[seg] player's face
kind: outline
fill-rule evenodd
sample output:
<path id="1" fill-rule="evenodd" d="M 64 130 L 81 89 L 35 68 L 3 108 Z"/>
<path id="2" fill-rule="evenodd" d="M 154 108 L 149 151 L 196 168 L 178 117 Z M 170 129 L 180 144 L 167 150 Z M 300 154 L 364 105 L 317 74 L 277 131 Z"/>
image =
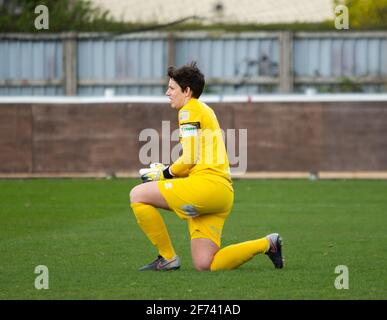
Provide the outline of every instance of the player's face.
<path id="1" fill-rule="evenodd" d="M 190 89 L 186 88 L 188 89 L 184 92 L 181 87 L 172 79 L 170 79 L 168 84 L 168 88 L 165 94 L 169 97 L 171 106 L 172 108 L 179 109 L 185 105 L 189 100 L 191 98 Z"/>

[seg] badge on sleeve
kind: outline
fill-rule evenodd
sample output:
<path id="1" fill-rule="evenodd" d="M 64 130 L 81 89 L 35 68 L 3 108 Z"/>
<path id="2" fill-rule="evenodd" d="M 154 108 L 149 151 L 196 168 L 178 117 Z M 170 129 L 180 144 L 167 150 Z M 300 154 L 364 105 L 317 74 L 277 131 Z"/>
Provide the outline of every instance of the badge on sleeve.
<path id="1" fill-rule="evenodd" d="M 182 138 L 186 137 L 197 136 L 198 134 L 198 129 L 200 128 L 200 124 L 198 123 L 185 123 L 180 126 L 180 133 Z"/>

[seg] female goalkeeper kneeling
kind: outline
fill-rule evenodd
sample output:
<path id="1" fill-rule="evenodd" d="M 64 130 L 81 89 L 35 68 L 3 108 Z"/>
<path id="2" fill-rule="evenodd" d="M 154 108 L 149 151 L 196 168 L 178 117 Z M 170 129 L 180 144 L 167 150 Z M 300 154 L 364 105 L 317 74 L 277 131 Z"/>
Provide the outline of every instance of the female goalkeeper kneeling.
<path id="1" fill-rule="evenodd" d="M 161 164 L 153 164 L 148 168 L 139 170 L 143 183 L 133 188 L 130 194 L 131 207 L 140 227 L 158 251 L 158 259 L 138 270 L 174 270 L 180 268 L 180 260 L 173 246 L 165 223 L 157 208 L 174 211 L 180 218 L 187 221 L 191 240 L 191 252 L 194 266 L 197 271 L 235 269 L 259 253 L 266 253 L 276 268 L 283 268 L 282 240 L 278 233 L 274 233 L 261 238 L 228 246 L 221 249 L 221 236 L 224 223 L 232 208 L 234 195 L 226 150 L 219 125 L 214 112 L 210 107 L 198 100 L 203 90 L 205 82 L 203 75 L 194 62 L 179 68 L 170 67 L 168 71 L 169 81 L 166 93 L 170 100 L 171 107 L 177 110 L 181 144 L 183 152 L 177 161 L 166 167 Z"/>

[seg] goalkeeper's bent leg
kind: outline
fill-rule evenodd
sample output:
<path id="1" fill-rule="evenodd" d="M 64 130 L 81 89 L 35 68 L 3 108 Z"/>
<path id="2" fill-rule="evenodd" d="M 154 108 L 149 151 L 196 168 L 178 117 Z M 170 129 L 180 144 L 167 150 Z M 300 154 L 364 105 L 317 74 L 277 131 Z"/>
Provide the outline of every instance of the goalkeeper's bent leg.
<path id="1" fill-rule="evenodd" d="M 212 271 L 225 270 L 229 270 L 234 269 L 238 267 L 244 263 L 248 261 L 258 253 L 265 253 L 269 249 L 270 245 L 269 240 L 265 237 L 263 238 L 244 242 L 228 246 L 218 251 L 214 256 L 210 269 Z"/>
<path id="2" fill-rule="evenodd" d="M 160 255 L 164 258 L 168 260 L 173 258 L 176 254 L 171 241 L 170 237 L 163 219 L 161 215 L 158 210 L 154 207 L 150 205 L 142 203 L 132 203 L 131 205 L 134 214 L 140 227 L 152 243 L 152 244 L 156 246 L 158 250 Z"/>

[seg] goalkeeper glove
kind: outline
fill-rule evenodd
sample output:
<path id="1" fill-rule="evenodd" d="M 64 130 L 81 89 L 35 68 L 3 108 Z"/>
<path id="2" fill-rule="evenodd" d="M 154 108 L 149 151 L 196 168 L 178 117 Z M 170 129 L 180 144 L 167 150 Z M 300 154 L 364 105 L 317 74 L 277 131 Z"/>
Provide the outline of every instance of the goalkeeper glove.
<path id="1" fill-rule="evenodd" d="M 139 173 L 141 178 L 143 182 L 156 181 L 168 179 L 173 178 L 173 177 L 170 172 L 169 167 L 170 166 L 165 166 L 161 163 L 152 163 L 149 168 L 144 168 L 139 170 Z"/>

